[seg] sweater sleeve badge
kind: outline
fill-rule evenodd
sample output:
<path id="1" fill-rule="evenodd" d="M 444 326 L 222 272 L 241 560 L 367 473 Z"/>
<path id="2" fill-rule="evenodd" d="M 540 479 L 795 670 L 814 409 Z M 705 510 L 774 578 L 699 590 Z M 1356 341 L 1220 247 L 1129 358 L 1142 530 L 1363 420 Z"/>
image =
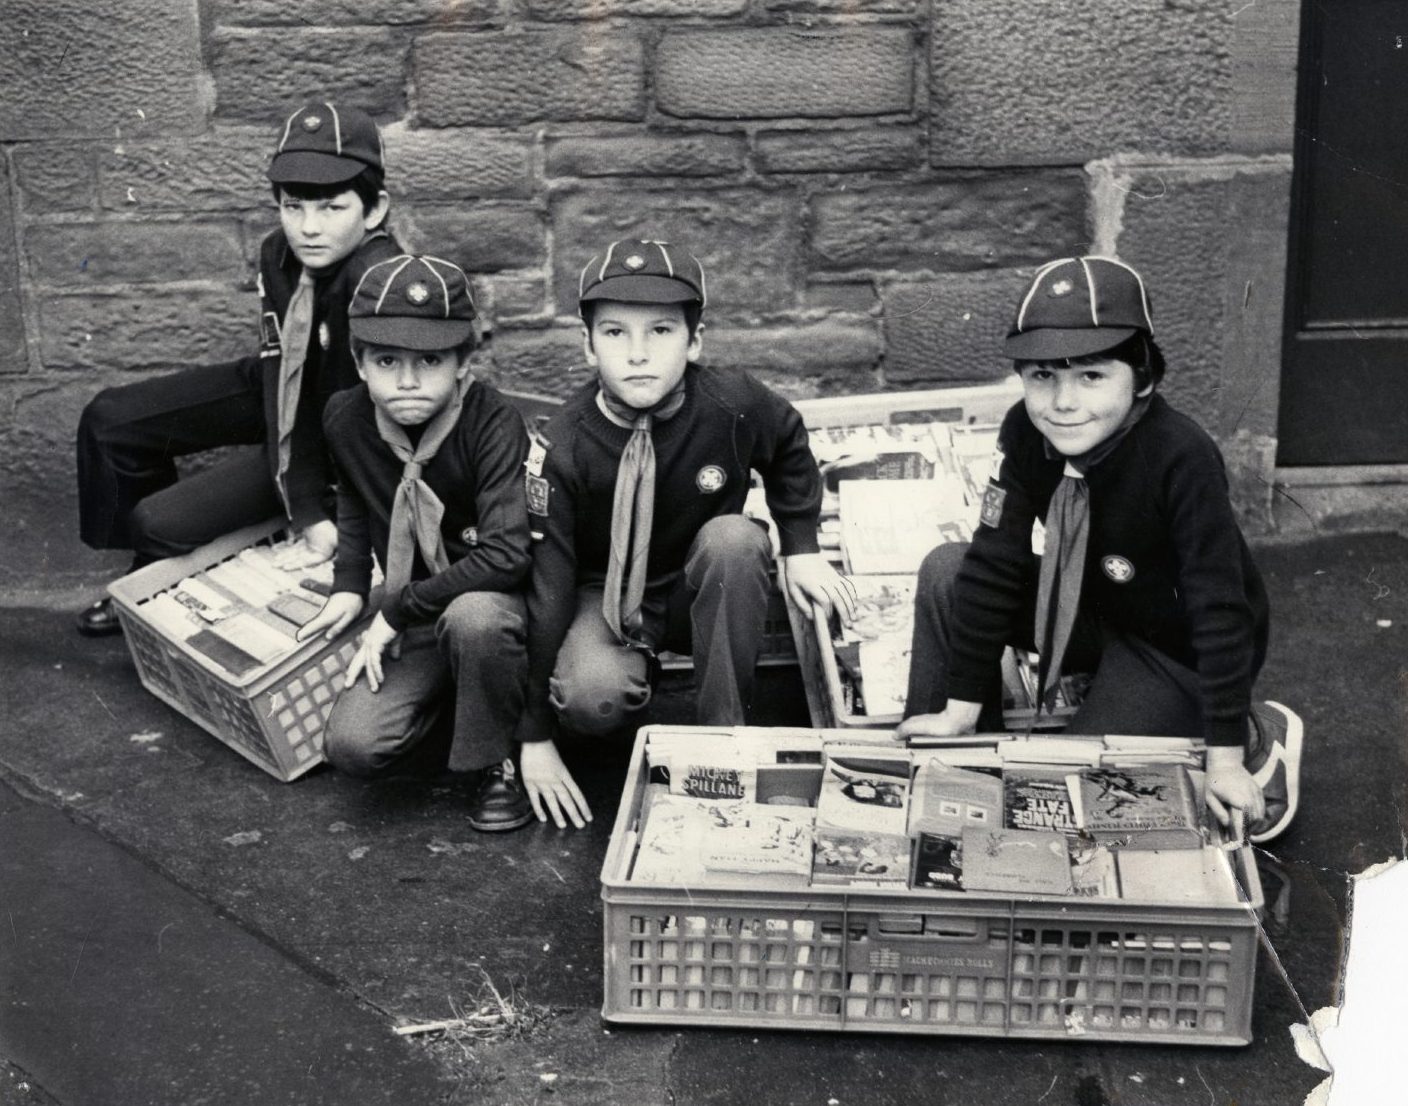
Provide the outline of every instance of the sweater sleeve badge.
<path id="1" fill-rule="evenodd" d="M 278 313 L 270 309 L 271 305 L 264 286 L 263 274 L 259 273 L 256 277 L 258 294 L 260 301 L 260 350 L 259 355 L 260 359 L 281 357 L 281 326 Z"/>
<path id="2" fill-rule="evenodd" d="M 980 516 L 980 523 L 991 528 L 1000 527 L 1007 490 L 995 484 L 990 483 L 985 489 L 981 505 Z"/>

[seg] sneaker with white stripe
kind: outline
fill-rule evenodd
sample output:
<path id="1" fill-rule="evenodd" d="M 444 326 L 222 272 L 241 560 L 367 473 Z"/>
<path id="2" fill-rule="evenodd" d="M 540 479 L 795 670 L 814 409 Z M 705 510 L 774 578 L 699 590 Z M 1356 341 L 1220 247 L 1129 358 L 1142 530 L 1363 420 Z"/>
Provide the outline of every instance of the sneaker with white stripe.
<path id="1" fill-rule="evenodd" d="M 1298 807 L 1300 772 L 1304 730 L 1302 718 L 1282 704 L 1270 700 L 1254 704 L 1251 713 L 1251 742 L 1245 761 L 1246 767 L 1262 790 L 1266 809 L 1265 816 L 1250 828 L 1249 839 L 1256 844 L 1264 844 L 1281 834 L 1290 823 Z"/>

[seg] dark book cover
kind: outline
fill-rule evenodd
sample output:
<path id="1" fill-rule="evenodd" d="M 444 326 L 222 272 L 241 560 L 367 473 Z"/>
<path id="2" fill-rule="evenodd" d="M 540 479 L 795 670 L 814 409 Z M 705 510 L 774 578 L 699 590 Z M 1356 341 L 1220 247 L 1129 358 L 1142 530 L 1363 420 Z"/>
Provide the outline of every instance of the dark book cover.
<path id="1" fill-rule="evenodd" d="M 962 846 L 961 837 L 936 833 L 922 832 L 918 835 L 914 848 L 914 862 L 911 883 L 913 888 L 958 891 L 963 891 L 962 868 Z"/>
<path id="2" fill-rule="evenodd" d="M 1051 830 L 1074 834 L 1078 828 L 1065 770 L 1047 770 L 1013 765 L 1004 767 L 1003 776 L 1004 825 L 1009 828 L 1029 830 Z"/>

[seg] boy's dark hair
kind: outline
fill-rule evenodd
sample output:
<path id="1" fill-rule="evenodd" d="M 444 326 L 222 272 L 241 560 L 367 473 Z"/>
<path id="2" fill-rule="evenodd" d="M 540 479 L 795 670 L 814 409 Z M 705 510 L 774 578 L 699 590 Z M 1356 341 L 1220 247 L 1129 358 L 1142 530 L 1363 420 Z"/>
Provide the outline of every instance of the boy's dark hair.
<path id="1" fill-rule="evenodd" d="M 1085 358 L 1060 359 L 1068 363 L 1107 358 L 1122 361 L 1130 365 L 1133 371 L 1135 393 L 1141 392 L 1151 385 L 1158 386 L 1164 377 L 1166 366 L 1164 355 L 1155 340 L 1140 331 L 1118 345 Z M 1020 374 L 1024 366 L 1048 362 L 1016 360 L 1013 368 Z"/>
<path id="2" fill-rule="evenodd" d="M 702 318 L 703 306 L 700 302 L 683 302 L 678 305 L 683 309 L 684 318 L 690 338 L 695 336 Z M 596 309 L 600 303 L 610 301 L 594 300 L 580 302 L 579 313 L 587 330 L 587 341 L 591 343 L 591 332 Z"/>
<path id="3" fill-rule="evenodd" d="M 1141 332 L 1101 355 L 1123 361 L 1133 368 L 1136 394 L 1151 385 L 1157 387 L 1161 382 L 1165 373 L 1166 363 L 1161 350 L 1153 338 Z"/>
<path id="4" fill-rule="evenodd" d="M 454 346 L 446 347 L 455 353 L 457 361 L 463 362 L 478 346 L 478 340 L 476 335 L 472 333 L 465 341 Z M 351 351 L 355 363 L 360 364 L 361 350 L 376 343 L 363 341 L 351 335 L 350 340 Z"/>
<path id="5" fill-rule="evenodd" d="M 354 191 L 361 201 L 366 212 L 375 207 L 384 188 L 384 173 L 372 166 L 368 166 L 349 180 L 328 184 L 297 182 L 274 183 L 271 188 L 275 200 L 279 201 L 286 196 L 296 200 L 315 200 L 328 199 L 349 190 Z"/>

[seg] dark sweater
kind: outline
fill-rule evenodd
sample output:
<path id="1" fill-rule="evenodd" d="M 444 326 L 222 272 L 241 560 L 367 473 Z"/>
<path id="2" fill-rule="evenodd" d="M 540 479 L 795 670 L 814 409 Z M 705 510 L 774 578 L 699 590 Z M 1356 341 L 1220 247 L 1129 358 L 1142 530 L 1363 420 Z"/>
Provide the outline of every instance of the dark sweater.
<path id="1" fill-rule="evenodd" d="M 1252 681 L 1265 655 L 1269 611 L 1263 584 L 1232 511 L 1222 454 L 1207 433 L 1156 395 L 1147 412 L 1112 453 L 1086 472 L 1090 501 L 1090 532 L 1080 608 L 1112 628 L 1141 639 L 1198 674 L 1202 694 L 1205 736 L 1211 745 L 1241 745 L 1245 740 Z M 1015 625 L 1024 601 L 1036 591 L 1038 562 L 1031 552 L 1032 520 L 1044 517 L 1064 469 L 1064 457 L 1048 456 L 1044 440 L 1019 401 L 1007 414 L 999 436 L 1004 458 L 994 480 L 1004 496 L 997 525 L 980 525 L 961 569 L 955 595 L 953 648 L 948 697 L 981 702 L 1004 645 L 1030 637 L 1032 627 Z"/>
<path id="2" fill-rule="evenodd" d="M 655 511 L 648 566 L 648 588 L 668 587 L 678 579 L 695 536 L 708 520 L 742 512 L 753 469 L 761 475 L 783 555 L 816 552 L 821 483 L 801 417 L 785 399 L 745 373 L 689 365 L 685 375 L 686 399 L 678 415 L 653 427 L 652 436 L 656 460 Z M 529 606 L 529 689 L 520 739 L 533 742 L 554 736 L 555 722 L 548 700 L 548 684 L 560 647 L 575 616 L 577 585 L 604 581 L 608 561 L 614 492 L 621 455 L 633 431 L 609 421 L 597 406 L 595 380 L 578 391 L 544 428 L 542 477 L 547 483 L 547 514 L 530 514 L 535 536 Z"/>
<path id="3" fill-rule="evenodd" d="M 521 418 L 492 387 L 476 381 L 467 391 L 459 421 L 421 475 L 445 506 L 441 529 L 450 566 L 441 573 L 431 574 L 417 548 L 411 582 L 397 595 L 386 595 L 380 611 L 394 630 L 434 620 L 457 596 L 470 591 L 513 591 L 520 588 L 529 568 L 529 532 L 521 481 L 528 440 Z M 391 511 L 404 466 L 377 432 L 373 404 L 364 384 L 331 398 L 322 421 L 338 474 L 337 497 L 338 542 L 333 590 L 368 595 L 373 553 L 385 567 Z"/>
<path id="4" fill-rule="evenodd" d="M 291 519 L 297 529 L 333 517 L 332 469 L 323 440 L 321 415 L 331 395 L 359 383 L 350 349 L 347 310 L 352 293 L 368 267 L 402 252 L 387 232 L 378 229 L 341 263 L 315 273 L 313 330 L 302 373 L 287 479 Z M 251 386 L 261 394 L 264 413 L 266 451 L 272 476 L 277 476 L 279 379 L 282 354 L 280 329 L 303 268 L 280 229 L 266 236 L 261 246 L 259 275 L 261 344 L 257 361 L 250 363 Z"/>

